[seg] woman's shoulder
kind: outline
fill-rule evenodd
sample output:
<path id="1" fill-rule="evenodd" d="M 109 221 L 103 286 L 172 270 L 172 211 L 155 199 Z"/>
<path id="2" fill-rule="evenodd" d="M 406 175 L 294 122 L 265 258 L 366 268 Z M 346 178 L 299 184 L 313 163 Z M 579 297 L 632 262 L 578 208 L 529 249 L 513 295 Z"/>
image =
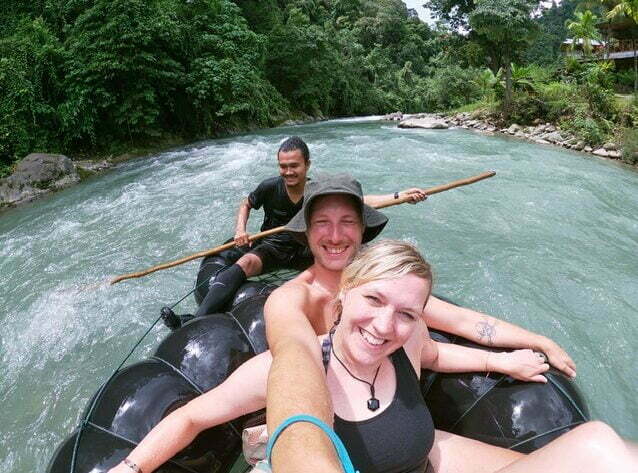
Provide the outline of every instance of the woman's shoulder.
<path id="1" fill-rule="evenodd" d="M 425 345 L 431 342 L 426 324 L 421 320 L 419 320 L 411 336 L 402 347 L 408 359 L 412 365 L 418 377 L 420 375 L 421 367 L 421 356 Z"/>

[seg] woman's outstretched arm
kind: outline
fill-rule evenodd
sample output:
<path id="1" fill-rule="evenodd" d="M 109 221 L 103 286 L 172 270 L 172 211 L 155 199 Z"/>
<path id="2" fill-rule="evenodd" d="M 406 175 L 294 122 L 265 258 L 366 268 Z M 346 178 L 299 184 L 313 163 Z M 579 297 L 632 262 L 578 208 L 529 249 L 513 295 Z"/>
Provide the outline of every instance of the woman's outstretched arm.
<path id="1" fill-rule="evenodd" d="M 517 350 L 511 352 L 493 353 L 486 350 L 466 347 L 449 343 L 436 342 L 431 339 L 426 325 L 421 321 L 414 331 L 409 340 L 405 343 L 404 348 L 416 372 L 420 373 L 421 368 L 439 372 L 486 372 L 493 371 L 506 374 L 516 379 L 526 381 L 547 382 L 546 378 L 542 374 L 550 368 L 545 360 L 529 349 Z"/>
<path id="2" fill-rule="evenodd" d="M 463 308 L 431 296 L 428 301 L 424 313 L 424 319 L 428 327 L 445 331 L 458 335 L 480 344 L 508 348 L 528 348 L 542 352 L 547 356 L 550 364 L 572 378 L 577 374 L 575 364 L 569 355 L 555 342 L 547 337 L 531 332 L 515 325 L 482 313 L 467 308 Z"/>
<path id="3" fill-rule="evenodd" d="M 306 414 L 313 416 L 332 426 L 333 414 L 331 401 L 325 380 L 325 373 L 321 360 L 321 350 L 315 333 L 306 314 L 312 313 L 309 295 L 302 285 L 288 283 L 273 292 L 269 297 L 264 308 L 267 337 L 273 356 L 273 360 L 268 382 L 267 421 L 270 432 L 274 431 L 284 420 L 293 415 Z M 275 445 L 272 456 L 272 470 L 277 473 L 336 473 L 342 471 L 333 446 L 326 434 L 312 424 L 297 423 L 285 430 Z M 308 452 L 312 452 L 311 461 Z"/>
<path id="4" fill-rule="evenodd" d="M 517 350 L 510 352 L 494 353 L 484 350 L 460 346 L 455 344 L 435 342 L 427 337 L 424 343 L 421 353 L 421 368 L 439 372 L 488 372 L 492 371 L 505 374 L 522 381 L 547 382 L 546 378 L 541 374 L 549 369 L 549 365 L 545 361 L 544 357 L 540 357 L 530 349 Z"/>
<path id="5" fill-rule="evenodd" d="M 204 430 L 265 407 L 267 374 L 272 360 L 269 352 L 265 352 L 245 362 L 222 384 L 206 393 L 192 400 L 166 417 L 156 426 L 149 433 L 128 456 L 128 460 L 138 466 L 143 473 L 151 473 L 160 466 L 192 442 L 197 435 Z M 122 462 L 109 471 L 109 473 L 131 473 L 132 469 Z"/>

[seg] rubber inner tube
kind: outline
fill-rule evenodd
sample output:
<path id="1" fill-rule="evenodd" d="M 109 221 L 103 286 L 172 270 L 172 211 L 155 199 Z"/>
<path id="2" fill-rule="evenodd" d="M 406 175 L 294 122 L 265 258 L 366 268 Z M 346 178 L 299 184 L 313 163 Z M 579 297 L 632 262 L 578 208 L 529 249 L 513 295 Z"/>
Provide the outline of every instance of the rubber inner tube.
<path id="1" fill-rule="evenodd" d="M 264 324 L 263 307 L 273 284 L 249 282 L 238 293 L 234 307 L 228 313 L 196 318 L 169 334 L 151 358 L 131 365 L 121 370 L 94 396 L 89 405 L 95 404 L 92 415 L 58 447 L 47 469 L 49 473 L 69 473 L 74 460 L 76 473 L 102 472 L 117 464 L 161 419 L 194 397 L 215 387 L 247 359 L 267 349 Z M 523 452 L 530 452 L 589 419 L 589 412 L 582 396 L 574 383 L 555 370 L 548 372 L 548 384 L 518 382 L 504 375 L 479 373 L 441 374 L 423 371 L 421 384 L 423 393 L 437 428 Z M 262 411 L 202 432 L 194 442 L 156 471 L 163 473 L 184 472 L 229 472 L 241 452 L 241 432 L 244 426 L 264 419 Z M 432 337 L 440 341 L 484 348 L 467 341 L 441 332 L 431 331 Z"/>

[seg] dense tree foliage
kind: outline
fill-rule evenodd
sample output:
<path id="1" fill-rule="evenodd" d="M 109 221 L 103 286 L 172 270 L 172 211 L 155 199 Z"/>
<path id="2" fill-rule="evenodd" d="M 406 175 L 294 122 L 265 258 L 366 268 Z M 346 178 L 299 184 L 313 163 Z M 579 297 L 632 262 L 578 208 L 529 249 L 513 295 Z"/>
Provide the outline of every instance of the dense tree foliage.
<path id="1" fill-rule="evenodd" d="M 454 29 L 466 29 L 467 25 L 468 25 L 469 15 L 476 7 L 475 0 L 428 0 L 425 4 L 431 11 L 434 16 L 447 23 Z"/>
<path id="2" fill-rule="evenodd" d="M 542 10 L 541 14 L 535 18 L 539 30 L 535 40 L 526 49 L 522 54 L 522 61 L 525 63 L 533 63 L 547 65 L 554 65 L 562 59 L 560 48 L 562 42 L 570 36 L 566 27 L 566 22 L 574 17 L 574 13 L 581 3 L 579 0 L 563 0 L 558 3 L 554 1 L 549 8 Z"/>
<path id="3" fill-rule="evenodd" d="M 508 116 L 512 90 L 511 77 L 511 62 L 520 58 L 522 51 L 534 38 L 538 28 L 536 23 L 532 21 L 531 14 L 536 4 L 536 0 L 477 0 L 476 7 L 469 15 L 469 24 L 477 34 L 481 42 L 487 45 L 493 57 L 492 62 L 498 59 L 505 73 L 505 86 L 504 107 L 505 115 Z"/>
<path id="4" fill-rule="evenodd" d="M 3 35 L 0 39 L 0 168 L 32 151 L 76 153 L 107 152 L 172 136 L 184 139 L 212 136 L 220 132 L 274 124 L 287 118 L 378 113 L 393 109 L 422 110 L 430 101 L 413 90 L 424 90 L 426 77 L 434 73 L 430 58 L 437 53 L 435 34 L 398 0 L 217 0 L 39 0 L 29 3 L 11 0 L 0 16 Z"/>
<path id="5" fill-rule="evenodd" d="M 62 152 L 70 155 L 111 153 L 173 139 L 186 140 L 215 136 L 225 132 L 272 125 L 293 118 L 371 114 L 393 111 L 414 112 L 451 110 L 477 101 L 506 106 L 512 99 L 514 116 L 524 120 L 580 113 L 584 129 L 590 130 L 592 123 L 622 115 L 625 122 L 634 123 L 633 113 L 613 114 L 607 85 L 585 77 L 564 60 L 558 48 L 568 35 L 566 20 L 577 20 L 573 12 L 589 9 L 601 18 L 607 13 L 595 0 L 563 0 L 541 9 L 539 0 L 429 0 L 426 4 L 438 21 L 433 28 L 419 20 L 400 0 L 35 0 L 31 2 L 7 0 L 0 18 L 0 177 L 13 162 L 30 152 Z M 610 9 L 617 5 L 632 6 L 635 0 L 611 0 Z"/>
<path id="6" fill-rule="evenodd" d="M 0 129 L 0 157 L 7 162 L 11 156 L 22 155 L 33 150 L 42 150 L 49 149 L 53 151 L 60 149 L 60 141 L 50 130 L 60 130 L 61 118 L 57 108 L 63 99 L 63 66 L 66 56 L 62 45 L 41 18 L 31 20 L 25 19 L 17 25 L 12 36 L 0 40 Z"/>

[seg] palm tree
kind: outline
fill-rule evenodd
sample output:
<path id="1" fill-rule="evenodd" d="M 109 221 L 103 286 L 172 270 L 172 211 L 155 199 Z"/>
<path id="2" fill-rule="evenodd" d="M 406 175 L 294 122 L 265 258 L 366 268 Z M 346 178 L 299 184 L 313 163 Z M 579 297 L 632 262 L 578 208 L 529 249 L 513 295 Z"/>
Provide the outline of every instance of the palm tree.
<path id="1" fill-rule="evenodd" d="M 600 34 L 596 27 L 596 20 L 599 18 L 589 10 L 582 12 L 576 12 L 574 13 L 576 20 L 566 20 L 566 26 L 572 36 L 573 41 L 571 47 L 573 51 L 576 43 L 582 40 L 583 51 L 586 56 L 590 55 L 592 51 L 592 40 L 596 39 L 600 39 Z"/>
<path id="2" fill-rule="evenodd" d="M 632 20 L 636 24 L 638 24 L 638 0 L 619 0 L 612 10 L 607 15 L 607 19 L 613 19 L 619 17 L 625 16 Z M 634 93 L 638 92 L 638 67 L 637 50 L 635 38 L 632 38 L 632 46 L 634 54 Z"/>
<path id="3" fill-rule="evenodd" d="M 610 20 L 619 16 L 626 16 L 632 19 L 636 23 L 638 23 L 638 0 L 620 0 L 617 4 L 607 15 Z"/>
<path id="4" fill-rule="evenodd" d="M 475 76 L 474 82 L 480 87 L 482 92 L 482 96 L 486 98 L 487 100 L 492 101 L 494 100 L 494 88 L 497 83 L 499 83 L 499 78 L 501 70 L 499 70 L 499 76 L 495 76 L 491 69 L 486 68 Z"/>

